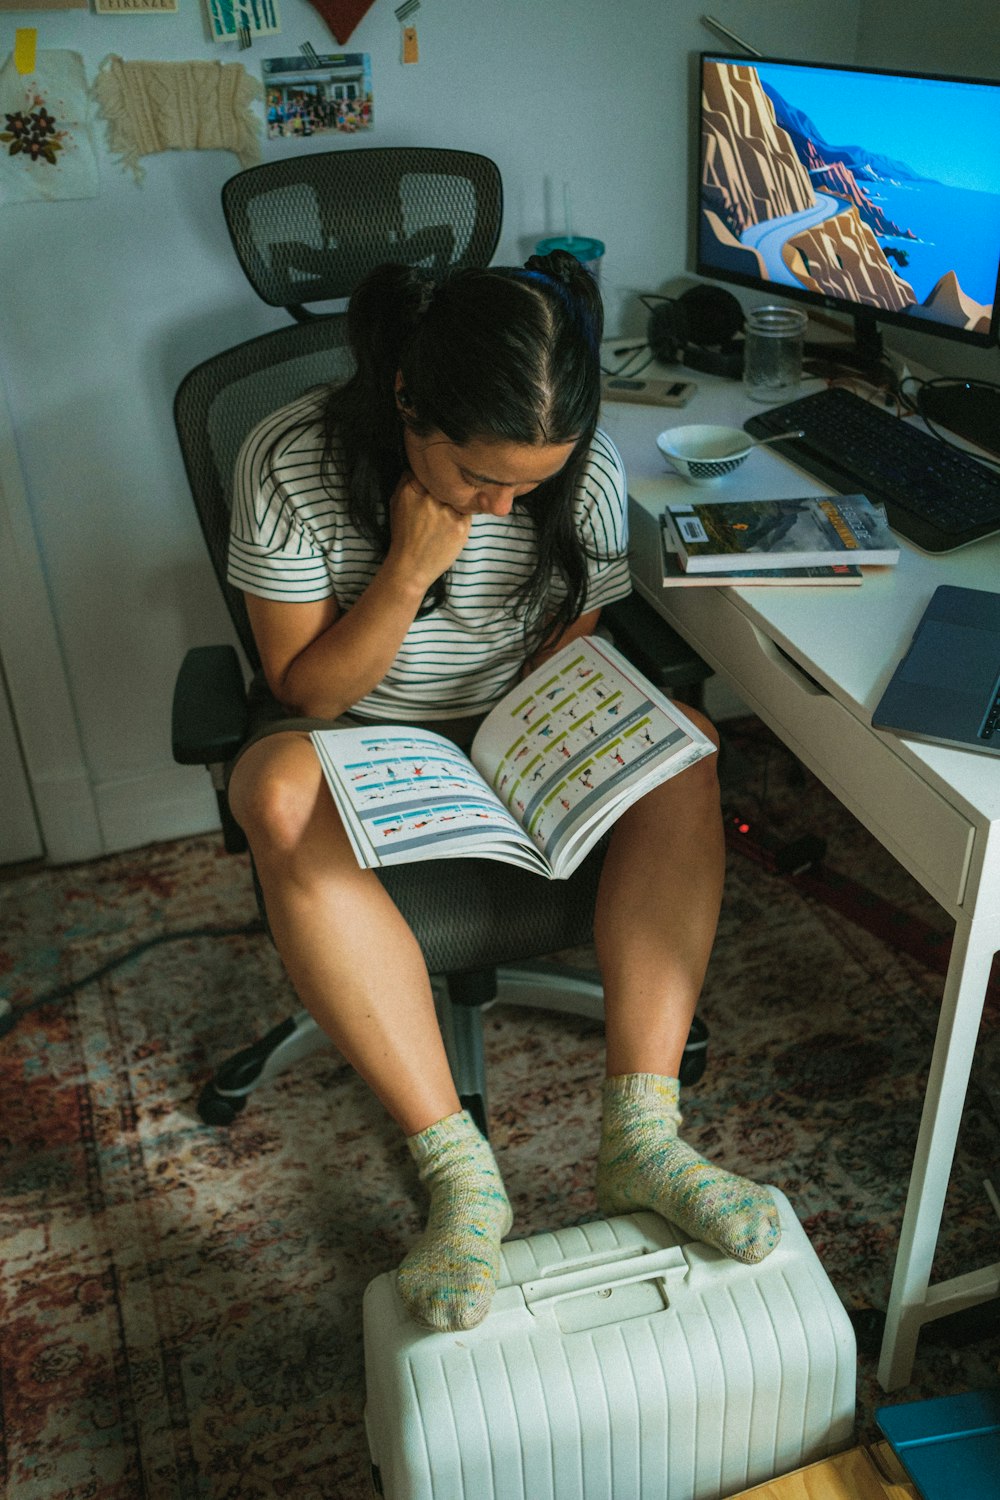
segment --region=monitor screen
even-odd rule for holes
[[[701,63],[700,151],[697,273],[854,314],[858,328],[877,320],[983,345],[996,343],[1000,303],[1000,83],[705,53]]]

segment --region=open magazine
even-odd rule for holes
[[[310,735],[360,865],[368,868],[442,857],[496,858],[552,878],[567,878],[619,816],[645,793],[715,750],[714,745],[693,723],[604,640],[586,636],[571,642],[518,684],[483,720],[467,756],[446,738],[416,725],[321,730]]]

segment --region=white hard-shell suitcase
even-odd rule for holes
[[[390,1272],[367,1287],[364,1303],[367,1429],[375,1487],[390,1500],[716,1500],[839,1450],[853,1439],[857,1348],[849,1319],[785,1196],[772,1188],[781,1213],[782,1241],[763,1263],[749,1267],[688,1239],[651,1212],[612,1218],[504,1244],[501,1282],[488,1318],[474,1330],[446,1334],[423,1329],[406,1317]]]

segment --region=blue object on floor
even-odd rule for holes
[[[876,1422],[925,1500],[950,1500],[959,1495],[965,1500],[995,1500],[1000,1494],[1000,1388],[879,1408],[875,1414]]]

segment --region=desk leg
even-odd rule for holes
[[[991,934],[988,914],[973,922],[960,913],[947,974],[897,1254],[878,1371],[878,1380],[885,1391],[895,1390],[910,1380],[920,1327],[927,1319],[927,1291],[996,942],[995,924]]]

